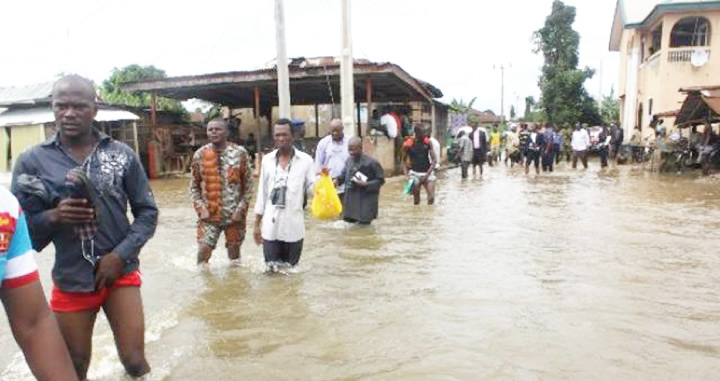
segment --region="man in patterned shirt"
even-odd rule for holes
[[[13,334],[24,354],[34,376],[40,380],[78,380],[66,347],[56,322],[47,305],[41,284],[38,279],[38,274],[27,226],[27,222],[16,198],[5,187],[0,187],[0,298],[5,308]]]
[[[252,192],[252,174],[248,152],[242,147],[228,141],[229,130],[227,122],[221,119],[214,119],[207,124],[207,135],[210,142],[196,151],[192,159],[190,191],[193,205],[199,217],[197,231],[198,252],[197,257],[198,264],[208,262],[222,232],[225,232],[226,246],[230,260],[238,260],[240,256],[240,248],[245,236],[247,212]]]

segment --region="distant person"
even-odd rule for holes
[[[414,205],[419,205],[421,199],[420,190],[422,186],[426,189],[428,205],[433,205],[435,197],[435,184],[436,178],[433,169],[437,160],[434,153],[429,137],[429,133],[424,126],[418,125],[414,128],[415,132],[415,136],[411,144],[403,154],[403,173],[408,176],[409,180],[413,182],[412,192],[414,201]]]
[[[501,159],[501,143],[502,137],[497,124],[492,127],[489,139],[491,151],[491,157],[490,166],[495,165],[493,164]]]
[[[303,203],[305,195],[311,195],[316,177],[312,157],[293,147],[293,136],[289,119],[278,119],[273,129],[273,136],[276,149],[263,157],[258,184],[258,193],[254,210],[256,214],[253,233],[256,244],[263,246],[264,259],[270,271],[277,271],[280,266],[294,266],[298,264],[302,253],[305,230]]]
[[[473,158],[473,147],[472,142],[464,130],[458,133],[458,150],[456,154],[456,161],[460,162],[461,170],[461,175],[462,179],[466,179],[468,176],[468,170]]]
[[[517,163],[520,163],[522,159],[519,136],[517,132],[517,125],[512,125],[507,133],[506,140],[506,147],[505,164],[506,166],[509,160],[511,168]]]
[[[249,155],[244,148],[228,141],[229,131],[227,123],[221,119],[213,119],[206,126],[207,135],[210,142],[196,151],[191,162],[190,196],[195,210],[198,216],[197,229],[197,239],[198,245],[197,264],[208,263],[221,234],[225,235],[227,253],[230,260],[240,260],[240,248],[245,238],[247,213],[253,189],[253,178]]]
[[[486,135],[484,131],[480,126],[476,125],[473,130],[471,134],[471,140],[473,144],[473,175],[475,176],[479,167],[479,172],[481,177],[483,173],[483,165],[485,161],[486,157],[487,147],[487,140]]]
[[[526,151],[525,173],[528,174],[531,163],[535,168],[536,174],[540,174],[540,167],[541,151],[545,144],[544,135],[536,131],[536,126],[532,124],[529,128],[529,132],[526,144],[525,153]]]
[[[257,146],[257,142],[253,133],[249,133],[247,138],[245,142],[245,148],[251,158],[253,166],[256,158]]]
[[[587,151],[590,145],[590,137],[588,132],[585,127],[578,122],[575,127],[575,131],[573,132],[572,137],[571,144],[573,153],[572,162],[572,167],[574,170],[577,166],[577,162],[579,158],[586,170],[588,168],[587,155]]]
[[[436,163],[434,167],[435,172],[436,171],[440,168],[441,148],[440,142],[434,137],[430,134],[430,141],[432,146],[433,152],[435,155],[436,159]]]
[[[553,141],[553,149],[555,158],[555,162],[556,166],[560,162],[562,154],[563,144],[563,135],[559,129],[555,129],[552,139]]]
[[[348,140],[350,156],[340,179],[340,183],[345,184],[345,193],[343,199],[343,218],[346,222],[364,224],[370,224],[378,215],[378,202],[380,189],[385,182],[383,169],[376,160],[367,155],[363,154],[362,139],[358,137],[353,137]]]
[[[349,138],[344,135],[344,127],[341,120],[336,118],[331,121],[329,126],[330,134],[321,139],[318,144],[315,155],[315,170],[317,174],[324,173],[328,174],[330,178],[336,181],[342,174],[346,162],[349,157],[348,144]],[[338,185],[337,191],[341,198],[344,191],[344,185]]]
[[[555,130],[551,124],[547,124],[544,131],[542,132],[543,138],[543,144],[541,150],[541,162],[543,171],[553,172],[553,166],[555,158],[555,143],[554,145]]]
[[[120,361],[129,375],[136,378],[151,371],[144,353],[144,319],[140,289],[142,279],[139,270],[139,254],[142,247],[153,235],[157,226],[158,212],[145,172],[137,155],[126,145],[93,128],[93,122],[98,110],[93,82],[79,76],[71,75],[60,78],[53,86],[51,103],[58,132],[55,136],[20,155],[15,166],[12,189],[26,212],[34,249],[40,250],[53,241],[55,248],[55,260],[52,275],[54,285],[50,302],[79,378],[84,381],[91,360],[92,336],[98,311],[102,308],[112,329]],[[128,203],[133,216],[132,224],[128,218]]]
[[[601,163],[601,168],[606,168],[608,165],[608,159],[610,146],[612,138],[610,131],[606,126],[602,126],[599,136],[598,147],[598,152],[600,157]]]
[[[291,124],[293,136],[293,144],[296,149],[309,154],[305,141],[306,130],[305,121],[298,119],[292,119]]]
[[[611,158],[616,159],[619,152],[622,144],[624,140],[624,133],[623,128],[614,123],[613,124],[610,131],[611,135],[610,148]]]
[[[16,198],[4,187],[0,187],[0,299],[5,308],[12,333],[24,355],[27,363],[36,379],[43,380],[58,380],[77,381],[77,376],[66,346],[55,319],[48,307],[39,277],[27,225],[27,221]]]
[[[528,126],[529,125],[524,123],[520,125],[520,130],[518,134],[519,142],[521,149],[521,165],[525,163],[527,157],[526,146],[527,148],[527,143],[530,133]]]

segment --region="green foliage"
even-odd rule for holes
[[[474,97],[470,102],[466,104],[462,99],[459,100],[453,99],[449,105],[451,110],[458,113],[465,114],[469,113],[472,108],[473,105],[477,98],[478,97]]]
[[[168,77],[164,71],[153,66],[142,66],[133,64],[120,69],[114,68],[110,77],[104,81],[99,89],[100,97],[106,102],[112,104],[119,104],[141,108],[148,108],[151,104],[151,95],[148,93],[137,93],[127,92],[120,89],[120,85],[125,82],[164,78]],[[178,100],[170,99],[161,97],[157,97],[157,109],[178,112],[185,114],[186,112]]]
[[[539,81],[539,86],[542,94],[539,105],[550,123],[557,125],[571,125],[579,121],[594,124],[599,124],[601,119],[594,100],[583,87],[584,82],[594,75],[594,70],[587,67],[581,70],[577,68],[579,59],[578,50],[580,36],[572,27],[576,14],[575,7],[567,6],[560,0],[554,0],[552,8],[552,12],[546,19],[544,27],[535,32],[533,36],[536,46],[534,53],[543,53],[544,63]]]
[[[532,95],[525,98],[525,111],[524,115],[522,119],[526,122],[537,123],[544,123],[546,119],[543,110],[537,109],[537,103]]]
[[[618,99],[614,96],[614,89],[612,89],[610,95],[603,98],[600,104],[600,110],[599,110],[603,123],[606,125],[619,124],[619,103]]]

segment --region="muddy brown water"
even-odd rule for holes
[[[684,175],[655,175],[630,167],[600,171],[596,165],[587,171],[561,168],[551,175],[526,176],[518,169],[490,168],[482,179],[460,181],[458,168],[441,174],[437,205],[413,207],[410,199],[401,195],[402,181],[392,181],[382,189],[380,217],[370,228],[350,227],[341,222],[319,222],[307,217],[308,231],[301,266],[290,275],[264,275],[260,249],[249,240],[244,243],[240,265],[230,265],[223,250],[216,250],[208,269],[195,266],[195,218],[187,198],[187,179],[160,180],[152,184],[161,209],[161,223],[155,236],[142,252],[143,292],[147,326],[147,355],[153,369],[147,380],[714,380],[720,372],[720,180]],[[90,378],[97,380],[125,380],[105,318],[100,318],[96,327]],[[2,316],[0,323],[0,377],[4,380],[32,380]],[[38,255],[44,286],[49,291],[52,248]]]

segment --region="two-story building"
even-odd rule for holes
[[[634,127],[648,128],[655,115],[664,115],[665,125],[670,127],[674,122],[673,113],[679,109],[685,97],[678,89],[690,87],[720,85],[720,1],[698,1],[618,0],[610,37],[609,50],[620,52],[620,76],[619,80],[620,120],[625,130],[625,136],[630,136]]]

